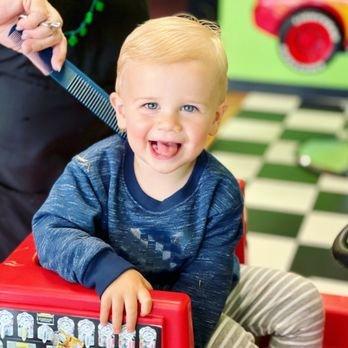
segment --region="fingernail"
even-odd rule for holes
[[[16,30],[19,31],[23,30],[23,27],[19,24],[16,25]]]
[[[52,67],[54,71],[59,72],[61,71],[63,64],[63,62],[59,61],[53,60],[51,64],[52,64]]]
[[[57,72],[60,72],[62,67],[59,65],[55,65],[54,67],[53,65],[53,70]]]

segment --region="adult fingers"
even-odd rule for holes
[[[63,64],[65,60],[67,52],[67,42],[65,37],[63,37],[63,38],[59,43],[59,44],[53,47],[53,54],[51,62],[53,69],[57,71],[60,71]]]
[[[60,34],[61,33],[57,30],[53,30],[49,28],[49,27],[42,24],[40,25],[34,29],[30,29],[24,30],[22,34],[22,38],[23,40],[28,39],[40,39],[56,35]]]
[[[39,31],[24,31],[22,37],[25,40],[22,44],[22,53],[27,54],[33,52],[39,51],[48,47],[52,47],[52,58],[51,63],[54,70],[59,71],[63,64],[67,54],[67,41],[64,35],[59,31],[54,32],[47,36],[47,31],[51,32],[48,28],[43,28]]]
[[[25,14],[21,15],[17,23],[17,30],[31,30],[39,36],[42,29],[41,27],[45,26],[47,30],[52,30],[52,25],[50,24],[58,25],[57,30],[58,31],[62,32],[63,21],[62,18],[56,9],[50,5],[47,1],[43,0],[22,0],[28,5],[24,6]]]
[[[22,0],[20,0],[2,1],[4,0],[0,1],[0,25],[4,25],[8,26],[14,23],[17,19],[20,14],[24,12]]]
[[[18,29],[32,29],[38,26],[41,22],[46,21],[49,17],[51,11],[52,13],[52,8],[48,4],[46,0],[23,0],[23,7],[25,12],[27,16],[23,17],[18,21],[17,26]]]
[[[60,41],[64,40],[61,33],[55,33],[57,34],[53,35],[39,39],[25,39],[22,44],[22,50],[24,54],[27,54],[31,52],[37,52],[49,47],[53,47],[58,44],[60,43]]]

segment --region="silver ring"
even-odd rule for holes
[[[44,26],[50,29],[51,31],[55,31],[61,28],[62,27],[62,23],[59,21],[52,21],[50,22],[42,22],[40,25]]]

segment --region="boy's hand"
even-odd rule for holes
[[[122,322],[124,308],[126,312],[126,327],[128,332],[133,332],[135,329],[138,313],[138,300],[140,304],[140,315],[144,316],[150,313],[152,305],[152,300],[149,290],[152,290],[152,286],[138,271],[131,269],[122,274],[113,282],[105,290],[101,297],[100,321],[104,326],[108,323],[110,308],[112,311],[112,323],[115,333],[120,333]]]

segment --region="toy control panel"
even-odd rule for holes
[[[56,274],[41,267],[36,259],[34,242],[30,234],[0,266],[0,348],[80,348],[84,347],[89,348],[194,348],[190,298],[186,294],[174,292],[156,291],[151,291],[153,303],[150,315],[138,318],[135,332],[128,332],[123,324],[120,334],[114,335],[111,323],[102,326],[99,321],[99,313],[100,301],[94,290],[85,288],[80,285],[67,282]]]
[[[0,309],[0,347],[13,348],[25,348],[58,347],[85,348],[99,347],[112,348],[116,347],[125,348],[161,348],[161,334],[162,328],[159,326],[143,324],[143,325],[138,324],[135,332],[128,333],[124,325],[119,335],[114,335],[111,323],[107,325],[101,325],[97,319],[45,313],[32,312],[7,309]]]

